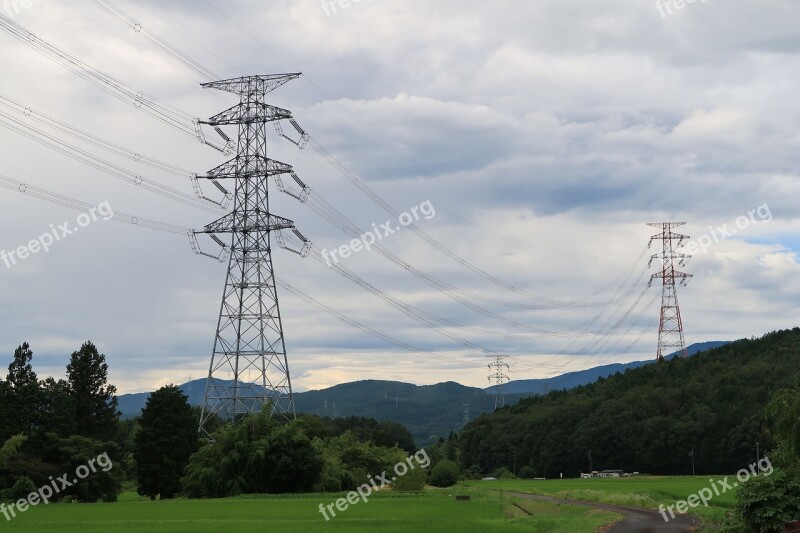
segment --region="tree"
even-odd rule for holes
[[[62,437],[55,434],[48,434],[44,444],[43,455],[52,466],[51,475],[55,478],[61,473],[77,473],[80,468],[86,475],[58,494],[58,498],[69,496],[80,502],[94,503],[98,501],[115,502],[121,490],[124,475],[120,467],[121,450],[115,442],[102,442],[81,436]],[[47,483],[37,481],[37,485],[41,486]]]
[[[267,438],[255,443],[250,454],[249,476],[250,480],[249,492],[286,493],[309,492],[320,478],[323,467],[323,461],[309,438],[305,436],[296,424],[290,423],[279,428]]]
[[[796,466],[785,469],[776,468],[772,475],[755,477],[740,485],[737,491],[736,511],[741,518],[748,531],[759,532],[776,532],[784,530],[784,526],[799,518],[798,511],[800,507],[800,471]]]
[[[738,488],[736,509],[748,531],[782,531],[785,525],[799,518],[798,511],[800,507],[800,377],[795,388],[782,389],[776,393],[767,409],[780,445],[769,454],[770,465],[774,465],[774,471],[771,475],[757,476]]]
[[[70,394],[74,403],[74,417],[76,434],[99,440],[111,440],[115,435],[117,428],[117,422],[120,414],[117,408],[116,387],[107,384],[108,372],[108,366],[105,362],[105,356],[99,353],[96,347],[90,342],[85,342],[79,351],[73,353],[67,370]]]
[[[27,436],[20,434],[13,436],[6,441],[0,449],[0,468],[7,468],[9,460],[17,454],[22,446],[27,440]]]
[[[53,378],[48,378],[40,382],[41,395],[40,412],[41,424],[46,432],[67,436],[75,433],[75,409],[69,383],[62,379],[57,381]]]
[[[0,420],[7,421],[11,421],[13,418],[13,411],[10,387],[7,382],[0,379]],[[13,435],[11,424],[0,424],[0,441],[4,441]]]
[[[30,435],[34,429],[40,398],[40,392],[38,380],[31,364],[33,354],[28,343],[25,342],[15,350],[13,363],[9,364],[5,390],[5,399],[10,416],[6,420],[10,427],[6,429],[12,434],[21,433]]]
[[[436,464],[431,471],[430,478],[430,484],[437,487],[449,487],[455,484],[458,480],[459,470],[458,466],[452,461],[445,459]]]
[[[414,453],[416,450],[416,446],[409,430],[404,426],[396,422],[388,421],[381,421],[374,430],[372,439],[375,444],[379,446],[391,447],[396,446],[402,449],[408,453]]]
[[[139,421],[140,428],[135,438],[134,454],[137,468],[138,494],[154,499],[158,496],[163,500],[172,498],[181,491],[180,480],[192,454],[196,451],[198,442],[197,422],[187,398],[177,386],[169,385],[154,392],[148,399]]]
[[[796,387],[792,389],[785,389],[778,392],[773,399],[768,408],[768,411],[774,421],[776,435],[785,445],[787,449],[791,452],[795,459],[800,460],[800,377],[798,377]]]

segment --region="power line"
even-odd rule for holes
[[[113,177],[151,192],[158,195],[195,208],[214,213],[219,212],[220,205],[213,206],[207,201],[160,184],[94,155],[83,149],[59,139],[41,130],[23,122],[0,110],[0,125],[39,144],[64,155]]]
[[[91,204],[19,181],[4,175],[0,175],[0,187],[51,203],[79,211],[88,211],[95,206]],[[115,210],[111,220],[132,225],[169,233],[187,235],[192,231],[188,228],[165,223],[120,212]]]

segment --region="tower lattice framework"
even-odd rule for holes
[[[490,383],[494,379],[495,395],[495,411],[505,405],[504,394],[504,385],[510,379],[508,375],[509,366],[505,361],[508,355],[494,354],[487,356],[493,359],[488,365],[488,367],[491,372],[489,379]]]
[[[281,247],[286,248],[280,230],[293,230],[303,243],[308,244],[291,221],[270,213],[268,180],[274,176],[277,182],[284,173],[294,175],[292,166],[267,158],[267,123],[275,123],[279,132],[278,121],[286,119],[294,123],[290,111],[265,104],[265,97],[269,92],[299,76],[299,74],[275,75],[245,77],[203,84],[203,87],[226,91],[240,96],[239,104],[201,123],[213,126],[225,138],[220,126],[238,126],[238,138],[235,157],[199,178],[209,180],[224,193],[228,192],[220,183],[232,179],[234,186],[232,211],[196,232],[210,235],[223,249],[220,260],[229,254],[226,278],[199,428],[204,431],[210,419],[217,416],[235,421],[245,415],[260,411],[264,405],[271,405],[271,415],[290,419],[296,416],[272,258],[271,235],[275,231],[275,239]],[[193,246],[200,252],[193,234]],[[222,239],[230,234],[229,245]]]
[[[662,297],[657,354],[657,361],[662,362],[667,355],[673,353],[680,353],[682,357],[687,356],[683,326],[676,288],[677,284],[685,286],[688,280],[693,276],[676,269],[676,264],[680,267],[684,267],[691,256],[678,251],[690,237],[676,232],[673,229],[687,224],[683,222],[671,223],[663,223],[651,223],[647,225],[661,229],[661,233],[652,236],[649,245],[658,240],[662,241],[662,252],[651,257],[649,265],[659,259],[661,263],[661,271],[652,275],[649,284],[658,279],[662,281]]]

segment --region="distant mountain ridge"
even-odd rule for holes
[[[418,445],[425,445],[460,429],[465,422],[494,409],[494,388],[481,389],[450,382],[420,386],[401,382],[374,380],[366,380],[341,384],[325,389],[294,393],[296,412],[333,417],[361,416],[401,423],[410,430]],[[631,363],[606,365],[545,379],[517,380],[505,385],[506,404],[516,404],[520,398],[562,389],[570,389],[591,383],[619,372],[649,364],[651,360]],[[145,405],[150,392],[118,396],[119,408],[125,418],[137,417]],[[196,379],[180,386],[192,406],[202,406],[205,391],[206,379]],[[687,349],[690,355],[726,344],[725,342],[707,342],[692,345]]]
[[[585,370],[567,373],[552,378],[540,379],[518,380],[507,383],[504,387],[505,394],[545,394],[550,391],[573,388],[595,382],[599,378],[604,378],[620,372],[624,372],[628,369],[637,368],[655,362],[651,361],[638,361],[625,364],[621,363],[600,366]],[[728,341],[709,341],[690,345],[687,349],[688,356],[728,344]],[[677,352],[667,357],[667,359],[678,357]],[[495,387],[490,387],[485,389],[492,393]]]

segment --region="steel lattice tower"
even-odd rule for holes
[[[661,229],[661,233],[652,236],[648,246],[652,245],[653,241],[662,240],[662,253],[651,256],[649,266],[656,260],[661,260],[662,270],[652,275],[649,284],[650,286],[657,279],[662,279],[662,297],[657,355],[657,361],[662,362],[665,356],[675,352],[681,353],[682,358],[687,356],[684,337],[683,327],[676,289],[676,280],[684,287],[692,275],[676,270],[675,263],[682,268],[692,256],[677,252],[689,237],[672,231],[676,228],[687,223],[668,223],[651,223],[647,225]]]
[[[488,356],[493,358],[494,360],[488,364],[488,368],[492,372],[488,378],[490,382],[494,379],[495,385],[495,410],[504,406],[504,393],[503,391],[505,382],[509,381],[509,377],[504,371],[509,372],[509,365],[504,361],[508,356],[506,355],[494,354]]]
[[[227,273],[200,423],[201,432],[215,414],[235,421],[244,415],[259,411],[266,404],[271,404],[271,415],[295,418],[291,382],[271,254],[271,233],[291,229],[306,243],[291,221],[270,213],[268,181],[273,175],[278,181],[283,173],[293,175],[292,166],[267,158],[266,125],[285,119],[293,122],[290,111],[267,105],[265,99],[267,93],[296,78],[299,74],[245,77],[203,84],[203,87],[225,91],[239,95],[239,104],[201,123],[215,127],[224,138],[220,126],[238,126],[238,143],[235,157],[199,178],[209,180],[226,194],[219,180],[234,180],[233,211],[196,232],[209,234],[223,249],[229,256]],[[230,248],[219,238],[219,234],[230,234]],[[279,232],[275,236],[280,246],[285,247]]]

